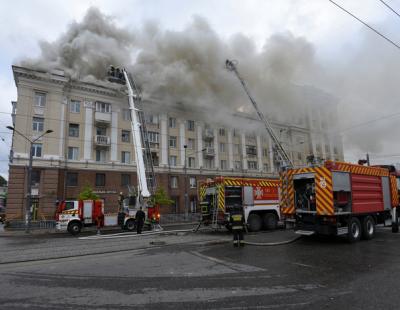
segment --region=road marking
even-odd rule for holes
[[[252,309],[256,310],[261,309],[268,309],[281,308],[285,309],[289,307],[296,307],[303,306],[311,304],[311,302],[304,302],[300,303],[293,303],[287,304],[289,303],[272,305],[256,306],[246,306],[246,309]],[[231,307],[217,308],[209,308],[207,309],[214,310],[218,310],[216,309],[223,310],[231,310],[244,309],[243,307],[239,306],[235,307]]]
[[[293,265],[297,265],[303,267],[311,268],[315,268],[315,266],[310,265],[301,263],[293,262],[292,263]]]
[[[202,254],[196,251],[190,251],[191,254],[198,257],[214,262],[214,263],[222,265],[231,269],[238,272],[257,272],[266,271],[266,269],[261,268],[253,266],[241,264],[234,263],[226,261],[213,257]]]

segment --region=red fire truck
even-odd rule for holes
[[[287,222],[295,223],[296,232],[303,235],[320,234],[345,235],[350,242],[358,241],[361,237],[365,239],[370,239],[374,237],[376,224],[391,224],[393,219],[397,222],[396,208],[399,204],[398,185],[396,175],[387,168],[365,166],[341,162],[327,161],[321,166],[286,170],[281,175],[281,194],[280,198],[281,210]]]
[[[279,180],[275,179],[264,179],[233,177],[217,177],[199,183],[199,199],[202,210],[202,223],[205,225],[212,225],[215,227],[224,226],[229,229],[229,215],[233,206],[236,205],[243,206],[246,223],[251,231],[258,231],[263,228],[268,229],[275,229],[280,219],[278,186],[279,188]]]
[[[124,212],[106,214],[104,211],[104,204],[103,200],[85,200],[63,201],[59,204],[56,213],[56,229],[60,231],[67,231],[73,235],[79,234],[82,228],[90,226],[97,226],[100,228],[106,226],[117,226],[131,231],[136,229],[136,223],[135,216],[138,208],[130,207],[126,204],[128,199],[124,200]],[[152,225],[156,225],[159,223],[160,215],[158,206],[146,208],[142,211],[147,212],[145,225],[150,229]]]

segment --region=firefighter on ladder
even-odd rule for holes
[[[230,215],[230,223],[232,228],[233,236],[233,246],[236,247],[240,246],[244,246],[243,233],[244,235],[244,220],[243,211],[242,207],[238,205],[234,205],[233,209]]]

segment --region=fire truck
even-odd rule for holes
[[[116,225],[132,230],[136,227],[135,216],[140,207],[147,213],[146,219],[159,220],[159,213],[154,206],[149,209],[149,202],[151,195],[150,191],[154,192],[155,184],[155,178],[150,145],[144,119],[143,110],[137,108],[141,101],[141,94],[132,77],[125,69],[114,68],[112,65],[108,73],[110,82],[114,82],[126,85],[131,119],[131,128],[135,153],[137,182],[137,190],[133,191],[138,194],[132,195],[133,202],[124,203],[118,214],[104,214],[104,204],[101,200],[73,201],[65,201],[60,204],[56,213],[56,228],[59,230],[67,230],[72,234],[78,234],[84,226],[93,225],[95,222],[99,227],[103,226]],[[152,226],[160,228],[159,225]]]
[[[258,231],[263,228],[268,229],[275,229],[280,219],[279,200],[279,195],[278,191],[279,183],[279,179],[262,179],[234,177],[218,177],[200,182],[198,195],[202,212],[202,224],[207,225],[211,225],[215,228],[226,226],[229,230],[229,216],[232,209],[235,205],[243,206],[246,223],[250,231]]]
[[[398,175],[387,168],[368,166],[332,161],[327,161],[319,166],[294,169],[288,169],[281,173],[281,191],[280,202],[282,215],[288,223],[293,223],[297,233],[303,235],[322,234],[346,236],[351,243],[362,239],[370,239],[374,237],[376,224],[392,225],[397,226],[398,218],[396,211],[399,204],[398,183]]]
[[[134,205],[129,206],[129,197],[123,201],[123,212],[115,213],[104,213],[104,200],[80,200],[62,201],[58,206],[56,213],[56,228],[60,231],[67,231],[73,235],[79,234],[84,227],[94,226],[101,227],[119,226],[120,228],[132,231],[136,229],[136,222],[135,217],[137,210]],[[147,212],[145,225],[149,230],[155,225],[159,223],[160,215],[158,206],[153,206],[145,209],[144,211]]]

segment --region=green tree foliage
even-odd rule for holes
[[[78,200],[95,200],[99,199],[99,196],[93,192],[93,189],[88,185],[86,185],[80,193],[78,197]]]
[[[3,177],[0,175],[0,186],[7,186],[7,180]]]
[[[159,187],[155,192],[151,199],[152,204],[158,205],[162,205],[167,206],[172,205],[174,202],[174,200],[170,199],[166,192],[163,188]]]

